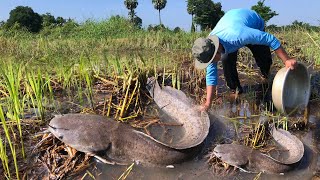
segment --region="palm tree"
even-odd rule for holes
[[[138,1],[136,0],[125,0],[124,3],[126,7],[129,11],[128,16],[129,14],[131,22],[134,22],[135,14],[134,10],[138,5]]]
[[[196,5],[199,3],[195,1],[197,0],[187,0],[187,12],[191,15],[192,21],[191,28],[191,32],[195,32],[194,17],[196,6]]]
[[[152,2],[154,6],[154,8],[158,10],[159,12],[159,20],[161,26],[162,23],[161,22],[160,11],[164,8],[165,8],[167,1],[168,0],[152,0]]]

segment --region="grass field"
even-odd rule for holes
[[[34,135],[29,126],[31,125],[35,131],[46,125],[52,112],[59,112],[59,107],[54,104],[55,100],[64,97],[67,101],[82,105],[82,109],[86,108],[96,110],[95,94],[97,84],[101,83],[108,87],[109,96],[105,100],[103,114],[115,117],[118,120],[127,121],[143,114],[143,106],[139,103],[141,96],[141,89],[149,76],[163,76],[163,82],[169,77],[172,86],[180,89],[183,84],[199,103],[205,90],[205,72],[194,70],[191,53],[191,47],[193,42],[197,37],[206,36],[208,32],[195,33],[164,31],[149,31],[138,29],[129,25],[123,18],[114,18],[107,21],[99,22],[88,21],[78,26],[58,27],[44,30],[38,34],[34,34],[16,30],[0,30],[0,95],[1,99],[0,108],[1,125],[0,130],[0,158],[2,163],[0,171],[9,179],[15,178],[21,179],[23,175],[19,169],[28,156],[26,152],[27,141]],[[289,54],[313,68],[317,69],[320,65],[320,32],[297,27],[270,31],[278,37]],[[242,65],[242,71],[246,69],[252,60],[251,53],[246,50],[241,50],[239,60]],[[38,117],[30,122],[25,115],[33,109]],[[275,57],[274,67],[278,68],[282,66]]]

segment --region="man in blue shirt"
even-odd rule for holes
[[[201,106],[201,110],[207,110],[210,106],[213,99],[216,88],[218,78],[217,69],[217,62],[221,59],[225,78],[227,85],[231,90],[231,92],[236,92],[236,88],[240,94],[243,91],[238,77],[238,73],[236,67],[237,55],[238,49],[245,46],[249,48],[253,54],[257,64],[261,71],[263,77],[268,78],[270,67],[272,63],[272,60],[270,48],[275,51],[276,55],[281,59],[287,68],[295,69],[296,63],[296,59],[289,57],[277,38],[275,36],[264,31],[264,21],[259,14],[252,10],[248,9],[234,9],[227,12],[219,21],[207,38],[198,38],[194,43],[192,49],[192,53],[195,58],[195,68],[202,69],[206,68],[206,77],[207,91],[206,102]]]

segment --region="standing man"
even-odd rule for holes
[[[204,111],[208,110],[215,95],[218,78],[217,67],[217,63],[220,59],[222,61],[223,69],[226,82],[232,93],[235,93],[237,89],[239,94],[243,92],[238,76],[236,65],[238,49],[245,46],[250,49],[260,70],[263,77],[268,78],[270,67],[272,63],[272,60],[270,48],[275,51],[276,55],[283,61],[284,65],[288,68],[294,69],[297,61],[293,58],[289,57],[277,38],[275,36],[264,31],[264,21],[257,12],[249,9],[234,9],[227,12],[219,21],[207,38],[198,38],[194,43],[192,49],[192,53],[195,59],[195,67],[198,69],[202,69],[206,68],[206,86],[207,84],[206,92],[207,94],[205,103],[201,106],[201,110]]]

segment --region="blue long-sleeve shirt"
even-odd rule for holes
[[[237,51],[238,49],[245,46],[249,44],[256,45],[265,45],[269,47],[274,50],[278,49],[281,45],[279,40],[275,36],[264,31],[264,21],[259,14],[252,10],[248,9],[234,9],[227,12],[219,21],[215,27],[210,33],[209,35],[215,35],[219,38],[219,42],[223,45],[226,55],[227,54]],[[218,76],[217,69],[217,63],[212,63],[205,69],[207,70],[206,77],[206,85],[217,85]]]

